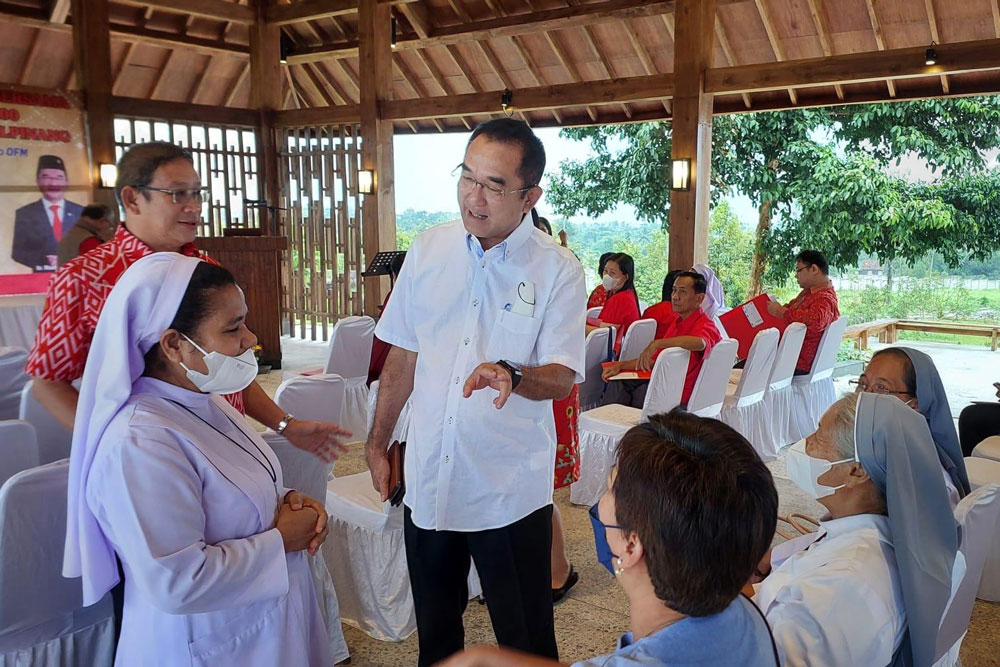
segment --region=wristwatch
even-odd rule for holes
[[[289,413],[284,415],[282,419],[280,420],[276,429],[276,433],[280,435],[286,429],[290,422],[295,417]]]
[[[497,364],[509,372],[511,376],[512,386],[511,391],[515,390],[523,377],[523,373],[520,368],[510,362],[503,360],[498,360]]]

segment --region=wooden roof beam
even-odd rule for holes
[[[246,80],[250,73],[250,63],[248,62],[243,67],[240,73],[233,82],[228,91],[224,99],[225,106],[231,106],[236,95]]]
[[[127,69],[137,47],[136,42],[130,42],[126,44],[125,49],[119,64],[113,75],[112,86],[112,94],[118,94],[122,76]]]
[[[550,46],[553,50],[564,69],[566,70],[571,80],[577,85],[581,84],[581,79],[572,62],[556,39],[554,34],[550,32],[546,32],[545,37]],[[592,121],[597,122],[598,118],[596,110],[593,106],[587,105],[586,110],[588,115]]]
[[[932,42],[936,44],[940,41],[936,16],[933,4],[933,0],[925,0],[925,7],[927,15]],[[943,92],[949,93],[949,83],[945,74],[940,76]]]
[[[40,46],[42,30],[37,28],[33,34],[31,44],[22,66],[21,72],[17,80],[17,84],[22,86],[27,83],[30,71]]]
[[[265,11],[265,20],[271,24],[283,25],[358,13],[358,0],[300,0],[294,3],[284,5],[270,4]],[[378,0],[378,4],[398,5],[417,1],[419,0]]]
[[[154,99],[158,96],[166,72],[173,60],[177,52],[176,50],[170,50],[164,60],[158,72],[153,85],[148,95],[149,99]]]
[[[611,79],[615,78],[615,71],[612,64],[606,55],[603,49],[598,46],[596,36],[591,26],[583,26],[585,41],[596,56],[604,72],[606,78]],[[626,104],[621,104],[620,107],[627,118],[631,118],[632,112]],[[566,0],[569,5],[573,7],[580,7],[579,0]]]
[[[70,10],[71,0],[53,0],[49,16],[49,22],[57,24],[62,24],[66,22]]]
[[[194,104],[202,92],[210,69],[215,61],[215,59],[208,55],[205,60],[205,64],[192,86],[187,99],[187,104]]]
[[[332,74],[323,63],[316,63],[313,67],[317,70],[318,76],[319,74],[324,82],[343,100],[342,104],[349,104],[354,103],[354,99]]]
[[[392,56],[393,63],[399,71],[402,77],[412,90],[416,98],[424,98],[429,97],[429,90],[425,87],[423,91],[417,86],[418,79],[398,53],[393,53]],[[439,132],[444,132],[443,128],[438,119],[431,117],[431,121]],[[447,95],[446,89],[444,94]]]
[[[735,66],[737,63],[730,44],[721,21],[717,15],[715,21],[715,33],[720,42],[724,55],[729,66]],[[748,94],[744,93],[741,96],[747,109],[751,109],[752,105],[751,100]]]
[[[812,18],[815,25],[824,55],[828,57],[834,55],[830,38],[830,32],[827,19],[820,4],[820,0],[807,0]],[[844,90],[839,84],[834,86],[836,94],[839,100],[844,100]]]
[[[773,21],[764,0],[755,0],[755,4],[764,27],[774,54],[776,60],[780,62],[785,60],[783,49],[778,38],[775,30]],[[788,96],[793,104],[798,104],[797,95],[793,89],[788,89]]]
[[[253,7],[220,0],[116,0],[116,2],[158,10],[216,20],[239,23],[249,25],[254,23],[256,19],[256,13]]]
[[[523,43],[519,38],[511,38],[511,42],[513,43],[526,67],[534,80],[536,86],[542,86],[546,85],[545,80],[541,73],[538,69]],[[562,123],[561,113],[554,109],[550,111],[558,123]]]
[[[419,50],[416,53],[418,58],[429,72],[437,84],[441,89],[444,95],[449,95],[451,92],[440,69],[432,62],[425,51]],[[471,130],[471,125],[463,116],[460,120],[466,128]]]
[[[993,19],[995,35],[1000,39],[1000,0],[991,0],[991,8]]]
[[[879,51],[885,51],[886,47],[881,28],[876,12],[873,0],[865,0],[865,2],[869,16],[877,47]],[[896,92],[895,85],[891,80],[887,80],[886,84],[890,97],[896,97]]]
[[[647,50],[639,39],[637,31],[634,28],[627,20],[622,20],[622,27],[626,34],[634,51],[642,64],[647,75],[652,75],[658,73],[655,65]],[[672,113],[671,103],[667,100],[662,100],[662,104],[665,110],[668,114]]]

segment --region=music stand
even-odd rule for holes
[[[406,251],[385,251],[383,252],[378,252],[371,261],[368,266],[362,273],[362,277],[373,277],[385,275],[390,275],[391,284],[394,288],[394,278],[391,274],[389,266],[397,256],[405,256]]]

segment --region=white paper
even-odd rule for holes
[[[750,324],[752,328],[758,327],[764,322],[758,310],[753,302],[748,302],[742,306],[743,312]]]

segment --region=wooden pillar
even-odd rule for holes
[[[392,67],[390,5],[373,0],[360,0],[358,16],[361,126],[362,148],[361,152],[362,168],[374,170],[376,191],[374,195],[363,195],[362,235],[365,265],[381,250],[396,250],[394,186],[393,125],[382,117],[382,103],[391,99]],[[364,281],[364,314],[375,316],[389,287],[389,278],[358,278]]]
[[[93,189],[93,200],[117,210],[113,188],[99,188],[99,164],[116,164],[113,123],[113,115],[111,110],[112,84],[110,49],[110,34],[108,16],[108,0],[72,0],[74,52],[77,82],[83,92],[85,109],[85,123],[91,170],[90,179]]]
[[[259,111],[258,127],[259,145],[257,146],[259,173],[259,198],[264,199],[272,206],[278,206],[280,194],[279,161],[274,113],[282,107],[282,83],[280,57],[280,26],[266,23],[264,16],[268,0],[256,0],[257,20],[250,28],[251,106]],[[277,213],[266,213],[267,224],[262,230],[263,235],[279,235]]]
[[[676,89],[673,104],[672,139],[672,159],[691,159],[691,183],[688,191],[671,191],[669,231],[669,265],[671,269],[689,268],[695,263],[706,262],[709,219],[709,188],[711,165],[713,96],[704,92],[705,71],[710,68],[713,49],[716,0],[678,0],[675,4],[675,43],[674,68]]]

